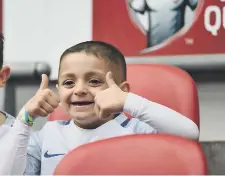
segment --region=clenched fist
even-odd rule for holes
[[[35,117],[39,116],[44,117],[53,112],[55,108],[57,108],[59,104],[59,99],[57,95],[51,90],[48,87],[48,83],[49,81],[47,75],[43,74],[42,77],[42,82],[41,82],[39,90],[36,92],[35,96],[28,101],[24,107],[30,116]]]
[[[111,72],[108,72],[106,76],[106,81],[108,85],[108,88],[102,91],[96,93],[95,100],[95,111],[97,116],[101,119],[107,118],[109,115],[118,113],[123,111],[123,109],[126,99],[128,93],[121,90],[119,86],[116,84],[114,80]]]

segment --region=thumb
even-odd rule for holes
[[[114,86],[112,85],[116,85],[116,84],[113,77],[112,72],[108,72],[106,75],[106,81],[109,87]]]
[[[46,74],[42,74],[42,80],[40,86],[40,88],[38,89],[43,90],[48,88],[48,84],[49,80],[47,75]]]

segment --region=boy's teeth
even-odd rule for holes
[[[93,102],[75,102],[71,104],[78,106],[88,105],[92,103]]]

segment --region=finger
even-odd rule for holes
[[[40,115],[38,116],[44,117],[48,116],[49,113],[44,110],[43,108],[39,108],[38,112],[36,113]]]
[[[49,92],[49,93],[52,98],[59,103],[60,101],[60,99],[58,95],[52,91]]]
[[[58,95],[52,91],[48,89],[44,89],[47,91],[48,96],[46,97],[46,101],[55,108],[57,108],[59,104],[60,100]]]
[[[103,120],[105,118],[108,111],[106,107],[104,107],[104,104],[100,104],[99,106],[98,104],[99,110],[99,118]]]
[[[47,111],[47,114],[49,114],[53,112],[55,108],[48,103],[49,102],[43,101],[40,106],[42,110],[43,109],[46,113]]]
[[[108,72],[106,75],[106,81],[109,87],[114,86],[112,85],[116,85],[116,84],[113,77],[112,72]]]
[[[48,84],[49,80],[47,75],[46,74],[42,74],[42,80],[40,86],[40,88],[38,89],[43,90],[48,88]]]
[[[49,104],[54,108],[57,108],[59,103],[58,97],[54,92],[49,89],[46,89],[42,91],[40,95],[41,95],[42,99],[41,102],[44,101],[45,101]]]
[[[100,109],[99,107],[96,102],[95,105],[94,110],[97,117],[99,118],[99,115]]]
[[[50,96],[49,96],[47,97],[46,97],[45,101],[55,109],[56,108],[60,105],[59,104],[58,100]]]
[[[99,117],[100,119],[104,119],[104,111],[100,109],[99,113]]]
[[[102,110],[100,108],[99,117],[100,119],[105,120],[109,120],[107,119],[111,118],[109,113],[106,112],[108,111]]]

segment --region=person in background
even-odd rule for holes
[[[27,126],[20,121],[16,121],[16,118],[8,114],[2,110],[0,108],[0,175],[9,175],[14,174],[10,171],[14,170],[18,170],[20,169],[14,167],[14,161],[16,162],[18,158],[22,157],[17,153],[23,153],[21,152],[26,151],[26,146],[28,142],[28,137],[24,135],[26,135],[27,131],[26,132]],[[9,77],[10,73],[10,68],[7,66],[3,66],[3,57],[4,39],[2,34],[0,34],[0,88],[4,87]],[[6,159],[12,161],[10,162],[5,162]],[[8,140],[8,143],[4,143],[7,142]]]
[[[7,66],[3,66],[3,56],[4,40],[3,36],[0,32],[0,88],[3,88],[5,85],[8,78],[10,74],[10,68]],[[4,127],[7,125],[11,126],[14,122],[15,118],[4,112],[0,109],[0,138],[4,135],[6,130],[4,129],[8,127]]]

